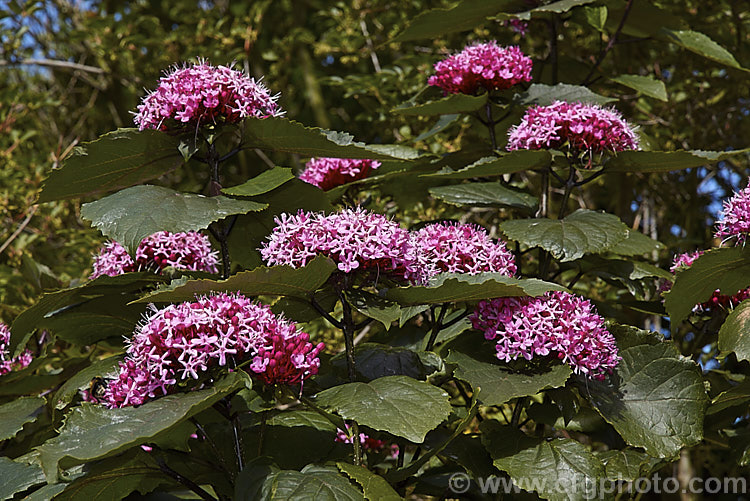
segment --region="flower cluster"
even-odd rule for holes
[[[416,276],[418,271],[415,265],[415,252],[408,231],[403,229],[396,223],[379,214],[369,212],[361,208],[343,210],[329,215],[299,211],[297,215],[283,214],[275,220],[276,226],[260,250],[262,257],[268,265],[289,265],[295,268],[304,266],[319,254],[328,256],[336,262],[339,270],[349,273],[355,270],[371,270],[408,279]]]
[[[381,165],[379,161],[367,159],[348,159],[323,157],[321,158],[314,158],[307,162],[305,170],[298,176],[301,180],[327,191],[335,187],[357,180],[366,178],[369,174],[371,170],[376,169]]]
[[[721,294],[721,290],[716,290],[708,301],[695,306],[693,311],[698,312],[708,311],[713,307],[731,308],[737,305],[746,299],[750,298],[750,288],[739,291],[732,296]],[[674,274],[689,268],[699,256],[700,257],[705,251],[696,251],[683,253],[675,256],[670,271]],[[662,289],[662,291],[670,290],[671,284],[667,283]]]
[[[509,130],[508,150],[554,148],[559,148],[567,144],[573,150],[579,152],[600,153],[639,149],[639,139],[633,128],[628,124],[616,110],[595,105],[577,102],[571,103],[556,101],[548,106],[532,106],[526,112],[520,124],[513,127]]]
[[[525,37],[529,25],[528,21],[524,21],[516,18],[512,18],[505,21],[504,26],[508,27],[514,32],[518,33],[521,37]]]
[[[516,46],[505,47],[497,45],[495,41],[484,43],[478,43],[468,46],[462,51],[436,63],[435,68],[436,74],[430,77],[428,81],[429,85],[440,87],[446,94],[462,93],[467,94],[474,94],[483,89],[490,91],[507,89],[521,82],[527,82],[531,81],[532,60],[528,57]]]
[[[0,376],[4,375],[14,370],[25,368],[31,363],[33,356],[31,351],[25,349],[22,353],[15,357],[11,357],[7,349],[11,336],[10,328],[5,324],[0,321]]]
[[[196,232],[189,232],[173,233],[162,231],[153,234],[143,239],[137,248],[135,260],[132,259],[123,246],[116,242],[109,242],[101,250],[94,260],[93,272],[90,278],[94,279],[102,275],[115,276],[125,273],[150,269],[159,271],[167,267],[173,267],[180,270],[201,271],[216,273],[217,257],[216,251],[212,251],[209,239],[203,234]]]
[[[613,336],[606,330],[602,317],[598,315],[589,301],[565,292],[552,291],[538,297],[509,297],[480,302],[471,319],[474,328],[483,331],[487,340],[497,339],[497,357],[507,362],[522,357],[529,360],[536,356],[553,356],[568,364],[577,372],[601,381],[619,362],[618,350]]]
[[[255,303],[241,294],[224,294],[202,297],[195,301],[172,305],[154,311],[136,331],[128,343],[126,360],[119,365],[119,374],[108,384],[101,401],[110,408],[141,404],[151,398],[174,392],[179,383],[197,379],[211,369],[251,361],[250,369],[266,383],[300,383],[308,377],[317,373],[319,365],[317,354],[325,347],[322,343],[314,346],[309,342],[309,335],[297,331],[295,324],[278,317],[265,305]]]
[[[750,183],[746,188],[735,193],[730,199],[725,201],[723,205],[722,219],[717,225],[716,237],[722,240],[726,240],[734,238],[737,245],[744,245],[750,232]]]
[[[388,447],[385,441],[373,438],[364,433],[360,433],[359,436],[362,447],[365,451],[379,452],[384,451],[387,447],[389,450],[392,459],[398,458],[399,446],[394,444]],[[337,435],[334,441],[350,444],[352,443],[352,439],[342,429],[337,429]],[[350,429],[350,425],[346,425],[348,432]]]
[[[235,122],[247,117],[264,118],[283,114],[277,102],[279,95],[271,95],[269,90],[260,82],[242,72],[227,66],[214,66],[201,62],[194,65],[176,69],[160,79],[158,87],[146,96],[137,108],[138,112],[134,120],[140,130],[149,129],[167,129],[168,120],[173,120],[178,124],[190,123],[198,125],[222,121]]]
[[[417,263],[426,276],[430,277],[442,272],[477,274],[481,272],[494,272],[501,273],[507,276],[512,276],[517,272],[513,254],[506,249],[504,243],[492,241],[484,228],[471,224],[437,223],[428,225],[413,233],[412,237],[416,251]]]

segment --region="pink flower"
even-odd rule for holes
[[[359,436],[362,447],[365,451],[380,452],[388,448],[392,459],[396,459],[398,456],[399,450],[398,446],[394,444],[389,447],[385,441],[373,438],[364,433],[360,433]],[[350,444],[352,443],[352,439],[342,429],[337,429],[337,435],[334,441]],[[348,432],[350,430],[350,426],[347,423],[346,427]]]
[[[307,334],[298,332],[295,324],[276,316],[268,306],[256,303],[240,294],[219,294],[199,298],[195,301],[171,305],[153,312],[137,330],[128,342],[126,359],[119,366],[119,373],[108,384],[101,402],[110,407],[139,405],[152,398],[175,392],[179,383],[198,379],[214,369],[221,367],[231,368],[244,361],[253,361],[249,368],[268,384],[283,383],[288,384],[299,383],[318,372],[319,361],[316,356],[324,347],[322,343],[313,348]]]
[[[417,262],[426,275],[430,277],[442,272],[476,274],[482,272],[494,272],[501,273],[509,277],[515,275],[516,267],[513,254],[507,250],[503,242],[493,242],[490,238],[485,229],[475,225],[450,223],[438,223],[428,225],[411,234],[416,252]]]
[[[358,270],[373,271],[380,274],[391,274],[397,277],[409,279],[418,275],[415,252],[408,232],[382,215],[369,212],[361,208],[343,210],[329,215],[299,211],[296,216],[283,214],[275,220],[276,226],[260,250],[261,256],[268,265],[288,265],[298,269],[320,254],[328,256],[336,262],[339,270],[348,273]]]
[[[376,169],[382,164],[378,161],[367,159],[360,160],[322,157],[324,158],[314,158],[306,163],[306,168],[299,177],[301,180],[314,185],[326,191],[338,186],[357,180],[366,178],[369,174],[371,170]]]
[[[0,376],[4,375],[14,370],[22,369],[28,366],[31,362],[33,358],[33,353],[29,350],[25,350],[16,357],[12,357],[7,348],[11,338],[11,333],[9,327],[0,321]]]
[[[529,22],[521,20],[516,18],[512,18],[505,21],[503,24],[508,27],[513,31],[521,35],[521,37],[525,37],[528,28]]]
[[[198,125],[225,121],[233,123],[247,117],[265,118],[271,116],[279,116],[283,114],[277,102],[279,95],[272,96],[269,90],[260,82],[228,66],[213,66],[202,62],[182,68],[176,68],[160,79],[157,89],[148,94],[137,108],[138,112],[134,120],[140,130],[149,129],[165,129],[187,123]]]
[[[736,193],[728,200],[723,202],[722,220],[717,223],[717,230],[714,237],[723,240],[727,240],[732,238],[736,238],[735,245],[744,245],[750,232],[750,184],[745,188]]]
[[[160,271],[165,268],[170,266],[179,270],[217,272],[217,253],[211,250],[211,245],[207,236],[197,232],[170,233],[162,230],[143,239],[136,250],[136,257],[134,262],[123,246],[116,242],[108,242],[94,259],[94,270],[90,278],[94,279],[102,275],[114,276],[129,272],[148,270]]]
[[[716,307],[727,308],[733,308],[744,300],[750,298],[750,288],[741,290],[732,296],[724,295],[717,289],[709,300],[703,303],[696,305],[693,309],[694,312],[704,312]],[[704,254],[704,251],[686,252],[675,256],[670,271],[675,275],[681,271],[688,269],[695,261],[699,257]],[[667,282],[662,288],[662,292],[671,289],[672,284]]]
[[[620,360],[614,338],[605,328],[603,318],[599,316],[589,301],[566,292],[552,291],[538,297],[511,297],[480,301],[477,308],[470,318],[474,328],[483,331],[487,340],[497,339],[497,358],[506,362],[522,357],[528,361],[535,356],[554,356],[571,366],[577,372],[601,381],[607,373],[611,373]]]
[[[440,87],[447,94],[463,93],[468,94],[474,94],[483,89],[489,91],[507,89],[521,82],[527,82],[531,81],[532,60],[528,57],[516,46],[504,47],[498,46],[496,40],[485,43],[476,43],[467,47],[462,51],[447,58],[435,64],[436,74],[430,77],[428,81],[429,85]]]
[[[633,129],[616,110],[595,105],[577,102],[571,103],[556,101],[548,106],[533,106],[528,109],[520,124],[513,127],[509,130],[508,150],[553,148],[558,149],[566,145],[576,152],[600,153],[639,149],[639,139]]]

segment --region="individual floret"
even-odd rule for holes
[[[377,160],[363,159],[348,159],[323,157],[321,158],[314,158],[307,162],[305,170],[301,173],[299,178],[303,181],[316,186],[326,191],[341,185],[365,178],[369,175],[370,171],[378,168],[381,164]]]

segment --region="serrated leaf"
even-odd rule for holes
[[[129,188],[94,202],[83,204],[81,208],[81,217],[89,221],[105,235],[120,243],[132,255],[143,238],[160,231],[180,232],[195,231],[207,228],[211,223],[232,215],[261,211],[268,205],[252,201],[232,199],[224,196],[207,197],[195,194],[182,193],[160,186],[144,185]]]
[[[666,248],[662,243],[649,237],[638,231],[631,229],[626,238],[613,246],[607,249],[608,253],[624,256],[640,256],[652,253]]]
[[[267,170],[242,184],[232,187],[222,189],[222,192],[231,196],[244,196],[246,197],[255,196],[266,193],[275,189],[294,177],[291,168],[277,167]]]
[[[45,482],[45,478],[41,468],[34,464],[25,464],[19,461],[14,461],[4,456],[0,456],[0,499],[4,500],[13,498],[16,493],[22,492],[35,485],[41,484]]]
[[[732,54],[709,37],[702,33],[690,30],[671,30],[667,28],[662,28],[661,33],[666,39],[692,52],[711,60],[733,68],[743,69]]]
[[[696,259],[689,268],[678,272],[672,287],[665,297],[665,307],[669,315],[672,331],[676,331],[680,323],[688,316],[695,306],[707,301],[717,289],[724,295],[732,296],[740,290],[750,286],[750,247],[733,247],[727,248],[711,249]]]
[[[52,401],[56,409],[63,409],[70,403],[80,390],[88,386],[94,377],[101,377],[114,372],[117,367],[118,362],[123,359],[123,355],[116,355],[100,360],[94,362],[90,365],[73,376],[69,378],[65,382],[56,393]]]
[[[399,501],[403,499],[397,494],[384,478],[362,467],[342,462],[335,463],[339,470],[355,481],[361,486],[364,492],[365,499],[369,501]]]
[[[540,247],[548,251],[556,258],[564,262],[578,259],[586,254],[604,252],[626,238],[629,233],[628,227],[621,222],[617,216],[607,213],[582,209],[578,209],[573,213],[560,220],[544,218],[538,219],[523,219],[506,221],[500,224],[500,229],[511,240],[517,241],[531,248]]]
[[[390,376],[377,379],[369,383],[349,383],[324,390],[316,396],[316,402],[319,406],[333,410],[345,419],[352,419],[363,425],[399,436],[416,443],[423,443],[426,433],[437,427],[451,412],[448,394],[433,385],[404,376]]]
[[[39,397],[22,397],[7,403],[0,405],[0,441],[14,437],[18,432],[22,430],[25,424],[35,421],[46,405],[46,399]]]
[[[443,171],[423,175],[422,177],[433,177],[441,179],[463,179],[504,175],[527,170],[531,170],[546,167],[551,163],[551,154],[546,150],[518,150],[503,155],[499,157],[485,157],[457,171]]]
[[[401,310],[399,305],[369,292],[358,289],[347,293],[350,304],[359,312],[368,317],[376,320],[382,323],[388,331],[392,323],[400,318],[401,314]]]
[[[703,437],[703,424],[707,397],[700,368],[691,360],[681,356],[672,342],[658,342],[652,334],[633,327],[610,325],[609,329],[617,341],[621,360],[611,377],[604,381],[589,380],[583,392],[589,395],[593,405],[606,421],[610,423],[630,446],[643,447],[648,454],[655,457],[674,458],[681,448],[696,445]]]
[[[518,397],[534,395],[545,389],[556,388],[564,385],[572,372],[571,368],[564,364],[553,365],[540,374],[513,373],[497,365],[478,360],[458,351],[451,350],[445,362],[457,365],[454,372],[455,377],[469,383],[474,390],[476,397],[487,406],[500,405]]]
[[[390,112],[398,115],[415,116],[424,116],[468,113],[479,109],[486,105],[488,97],[488,93],[484,93],[478,96],[466,94],[454,94],[437,100],[422,104],[416,104],[412,102],[407,102],[391,110]]]
[[[632,449],[625,449],[623,450],[614,450],[595,452],[595,454],[605,465],[607,479],[614,480],[634,481],[638,478],[644,475],[643,468],[651,464],[655,459],[640,451]]]
[[[650,77],[638,75],[617,75],[619,76],[609,78],[610,80],[635,90],[647,96],[655,98],[665,102],[668,101],[666,90],[666,88],[663,82]]]
[[[531,211],[537,206],[538,200],[535,196],[503,186],[498,182],[486,182],[482,183],[468,183],[456,185],[430,188],[429,192],[432,196],[452,205],[463,206],[500,207],[511,207]]]
[[[51,482],[56,481],[59,467],[65,467],[113,455],[145,442],[168,430],[197,413],[211,406],[220,399],[245,385],[245,381],[239,373],[230,373],[211,388],[203,390],[166,396],[136,407],[128,407],[117,409],[108,409],[102,406],[85,403],[75,409],[69,414],[59,435],[47,441],[39,447],[40,457],[46,478]]]
[[[273,473],[265,478],[260,497],[254,499],[261,501],[306,501],[310,500],[321,501],[361,501],[365,499],[363,495],[348,479],[333,468],[319,467],[308,467],[301,471],[283,470]],[[241,497],[237,499],[252,499]]]
[[[139,131],[134,128],[125,128],[108,133],[93,141],[76,148],[74,155],[65,160],[62,167],[52,171],[46,180],[38,201],[42,203],[57,200],[82,197],[129,187],[158,177],[175,169],[185,162],[179,151],[180,139],[160,131],[150,130]]]
[[[720,328],[718,336],[718,346],[722,356],[730,352],[734,352],[739,360],[750,360],[750,300],[745,300],[733,309]]]
[[[508,277],[498,273],[490,273],[486,272],[474,275],[443,273],[431,279],[429,286],[414,286],[394,288],[387,291],[386,296],[402,305],[434,304],[477,300],[501,297],[528,296],[537,296],[552,290],[567,290],[556,284],[535,279],[519,279]]]
[[[527,105],[536,105],[547,106],[558,100],[562,101],[571,102],[579,101],[585,103],[605,105],[618,99],[602,96],[591,91],[587,87],[561,83],[556,85],[536,84],[532,84],[526,92],[520,94],[519,99],[520,104]]]
[[[620,152],[615,156],[610,158],[605,165],[605,173],[626,172],[665,172],[709,165],[737,155],[748,155],[750,148],[724,152],[693,150],[688,151],[680,150],[667,152],[659,151],[628,151]]]

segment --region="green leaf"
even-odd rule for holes
[[[734,352],[739,360],[750,360],[750,300],[745,300],[732,310],[719,330],[718,339],[718,345],[720,352],[724,355],[730,352]]]
[[[527,105],[538,105],[547,106],[558,100],[570,102],[578,101],[586,103],[597,104],[603,105],[612,102],[617,101],[617,99],[599,95],[582,86],[561,83],[553,86],[544,84],[532,84],[526,92],[520,94],[519,100],[520,104]]]
[[[417,136],[414,140],[414,142],[418,142],[427,139],[440,132],[444,130],[454,123],[460,118],[460,114],[449,114],[440,116],[439,118],[431,128]]]
[[[508,277],[498,273],[485,273],[474,275],[443,273],[431,279],[429,286],[414,286],[394,288],[389,290],[385,296],[403,305],[434,304],[477,300],[501,297],[536,296],[552,290],[567,290],[556,284],[535,279],[519,279]]]
[[[680,150],[667,152],[657,151],[628,151],[620,152],[615,156],[610,158],[605,165],[605,173],[626,172],[662,172],[679,170],[712,164],[737,155],[748,155],[749,149],[729,151],[724,152],[693,150],[688,151]]]
[[[668,101],[666,90],[666,88],[663,82],[650,77],[638,75],[618,75],[618,76],[610,78],[610,80],[635,90],[647,96],[655,98],[665,102]]]
[[[5,404],[0,405],[0,441],[6,440],[13,437],[22,430],[25,424],[35,421],[46,405],[46,399],[39,397],[22,397]]]
[[[356,372],[359,378],[365,381],[372,381],[386,376],[403,375],[419,380],[424,380],[431,372],[422,362],[417,352],[401,347],[396,347],[375,343],[364,343],[356,346],[354,351]],[[331,365],[339,370],[341,374],[346,374],[346,365],[345,354],[332,358]]]
[[[476,96],[465,94],[454,94],[437,100],[422,104],[416,104],[410,101],[408,101],[390,111],[396,115],[416,116],[445,115],[450,114],[468,113],[482,108],[487,102],[488,94],[484,93]]]
[[[546,150],[517,150],[503,155],[499,157],[485,157],[457,171],[447,170],[442,170],[436,173],[425,174],[421,177],[434,177],[442,179],[463,179],[503,175],[528,170],[532,170],[547,167],[551,161],[551,154]]]
[[[261,501],[306,501],[310,500],[321,501],[364,501],[364,496],[347,478],[340,474],[334,468],[310,466],[301,471],[283,470],[273,473],[265,478],[260,496],[256,498],[248,498],[240,497],[236,499],[257,499]]]
[[[673,332],[677,329],[680,323],[688,316],[695,306],[707,301],[716,290],[720,290],[721,294],[731,296],[750,285],[750,247],[732,247],[726,248],[711,249],[696,259],[690,267],[677,273],[673,286],[666,295],[665,302],[665,307],[670,317],[671,327]]]
[[[565,438],[546,439],[526,436],[523,432],[513,427],[500,425],[497,421],[485,420],[480,425],[483,443],[493,459],[493,464],[499,469],[508,473],[515,484],[522,489],[537,492],[541,498],[553,501],[573,501],[589,499],[590,486],[599,484],[599,479],[605,476],[605,468],[601,461],[582,444],[574,440]]]
[[[400,318],[401,314],[401,310],[398,304],[361,289],[357,289],[347,293],[347,297],[354,308],[365,316],[376,320],[382,323],[388,331],[392,323]]]
[[[551,12],[560,14],[568,11],[578,6],[594,3],[595,0],[558,0],[535,8],[517,15],[519,19],[527,20],[531,19],[532,15],[535,13]]]
[[[511,207],[533,212],[538,203],[538,199],[532,195],[506,187],[498,182],[478,182],[430,188],[429,192],[432,196],[452,205],[463,206],[502,207]]]
[[[692,52],[711,60],[733,68],[743,69],[732,54],[709,37],[702,33],[690,30],[673,30],[666,28],[662,28],[661,33],[666,39]]]
[[[96,361],[70,378],[69,377],[56,393],[53,400],[55,409],[63,409],[71,402],[81,389],[87,388],[91,382],[96,377],[102,377],[108,374],[115,372],[119,362],[123,359],[123,355],[117,355]]]
[[[41,463],[48,481],[57,479],[58,469],[113,455],[148,441],[153,438],[212,405],[220,399],[245,385],[245,380],[238,372],[229,374],[209,389],[167,396],[146,403],[138,407],[128,407],[117,409],[110,409],[86,403],[74,409],[68,416],[59,436],[49,440],[39,447]]]
[[[586,6],[583,10],[587,23],[598,31],[603,32],[608,16],[608,10],[606,6]]]
[[[281,118],[272,118],[263,119],[249,118],[244,121],[245,129],[243,135],[242,148],[255,148],[295,154],[305,157],[330,157],[387,160],[413,160],[420,156],[421,152],[409,147],[397,145],[368,145],[353,140],[353,136],[347,133],[331,131],[313,127],[306,127],[300,123]]]
[[[586,254],[603,252],[626,238],[629,233],[628,227],[621,222],[617,216],[607,213],[583,209],[579,209],[561,220],[544,218],[540,219],[523,219],[506,221],[500,224],[500,228],[510,240],[517,241],[531,248],[540,247],[548,251],[556,258],[564,262],[577,259]]]
[[[41,484],[45,482],[45,478],[41,468],[34,464],[25,464],[21,462],[14,461],[4,456],[0,456],[0,499],[4,500],[13,498],[16,493],[22,492],[35,485]]]
[[[640,256],[650,254],[656,251],[664,250],[665,246],[662,243],[649,237],[638,231],[630,229],[627,237],[613,246],[607,249],[607,253],[624,256]]]
[[[222,189],[222,192],[231,196],[243,196],[248,197],[263,194],[273,190],[295,177],[292,172],[292,168],[274,167],[249,180],[242,184],[232,187]]]
[[[132,255],[143,238],[160,231],[181,232],[205,229],[212,223],[228,216],[263,210],[268,205],[251,201],[233,199],[222,196],[210,197],[194,194],[182,193],[160,186],[144,185],[129,188],[94,202],[83,204],[81,211],[81,217],[89,221],[105,235],[120,243]]]
[[[403,499],[397,494],[384,478],[360,466],[356,466],[348,463],[338,462],[336,464],[339,470],[358,483],[363,488],[365,499],[369,501],[399,501]]]
[[[259,267],[253,270],[236,273],[226,280],[190,280],[171,289],[156,291],[135,302],[142,303],[191,301],[198,295],[204,295],[218,290],[230,292],[241,292],[248,296],[267,295],[291,296],[305,299],[327,281],[331,274],[336,269],[336,265],[328,257],[320,256],[309,262],[306,266],[296,269],[286,265],[269,267]]]
[[[423,443],[426,433],[437,427],[451,412],[448,394],[435,386],[404,376],[390,376],[377,379],[369,383],[354,382],[334,387],[320,392],[316,397],[316,403],[322,407],[332,409],[345,419],[353,419],[365,426],[390,433],[416,443]]]
[[[564,364],[553,365],[538,374],[515,373],[501,367],[499,365],[478,360],[458,351],[451,350],[445,362],[457,365],[454,373],[456,377],[471,384],[477,398],[486,405],[490,406],[503,404],[514,398],[537,394],[544,389],[555,388],[563,386],[572,372],[571,368]]]
[[[744,405],[750,400],[750,380],[747,379],[727,390],[722,392],[713,399],[710,406],[707,411],[707,415],[715,414],[729,408]]]
[[[644,470],[649,468],[655,459],[640,451],[632,449],[625,449],[623,450],[613,450],[597,452],[595,454],[604,464],[607,478],[611,480],[621,480],[633,482],[640,477],[644,476],[649,473]]]
[[[108,133],[93,141],[76,148],[73,155],[65,160],[62,167],[52,171],[46,180],[38,201],[40,203],[71,198],[77,198],[120,189],[139,184],[159,177],[182,165],[185,161],[179,151],[180,139],[160,131],[149,130],[139,131],[133,128],[125,128]]]
[[[609,329],[617,341],[621,360],[612,376],[604,381],[589,380],[581,390],[589,395],[594,406],[604,419],[611,424],[629,445],[643,448],[652,457],[675,458],[681,448],[696,445],[703,437],[703,423],[707,397],[700,368],[691,360],[681,356],[672,342],[658,342],[653,334],[628,326],[609,325]]]

